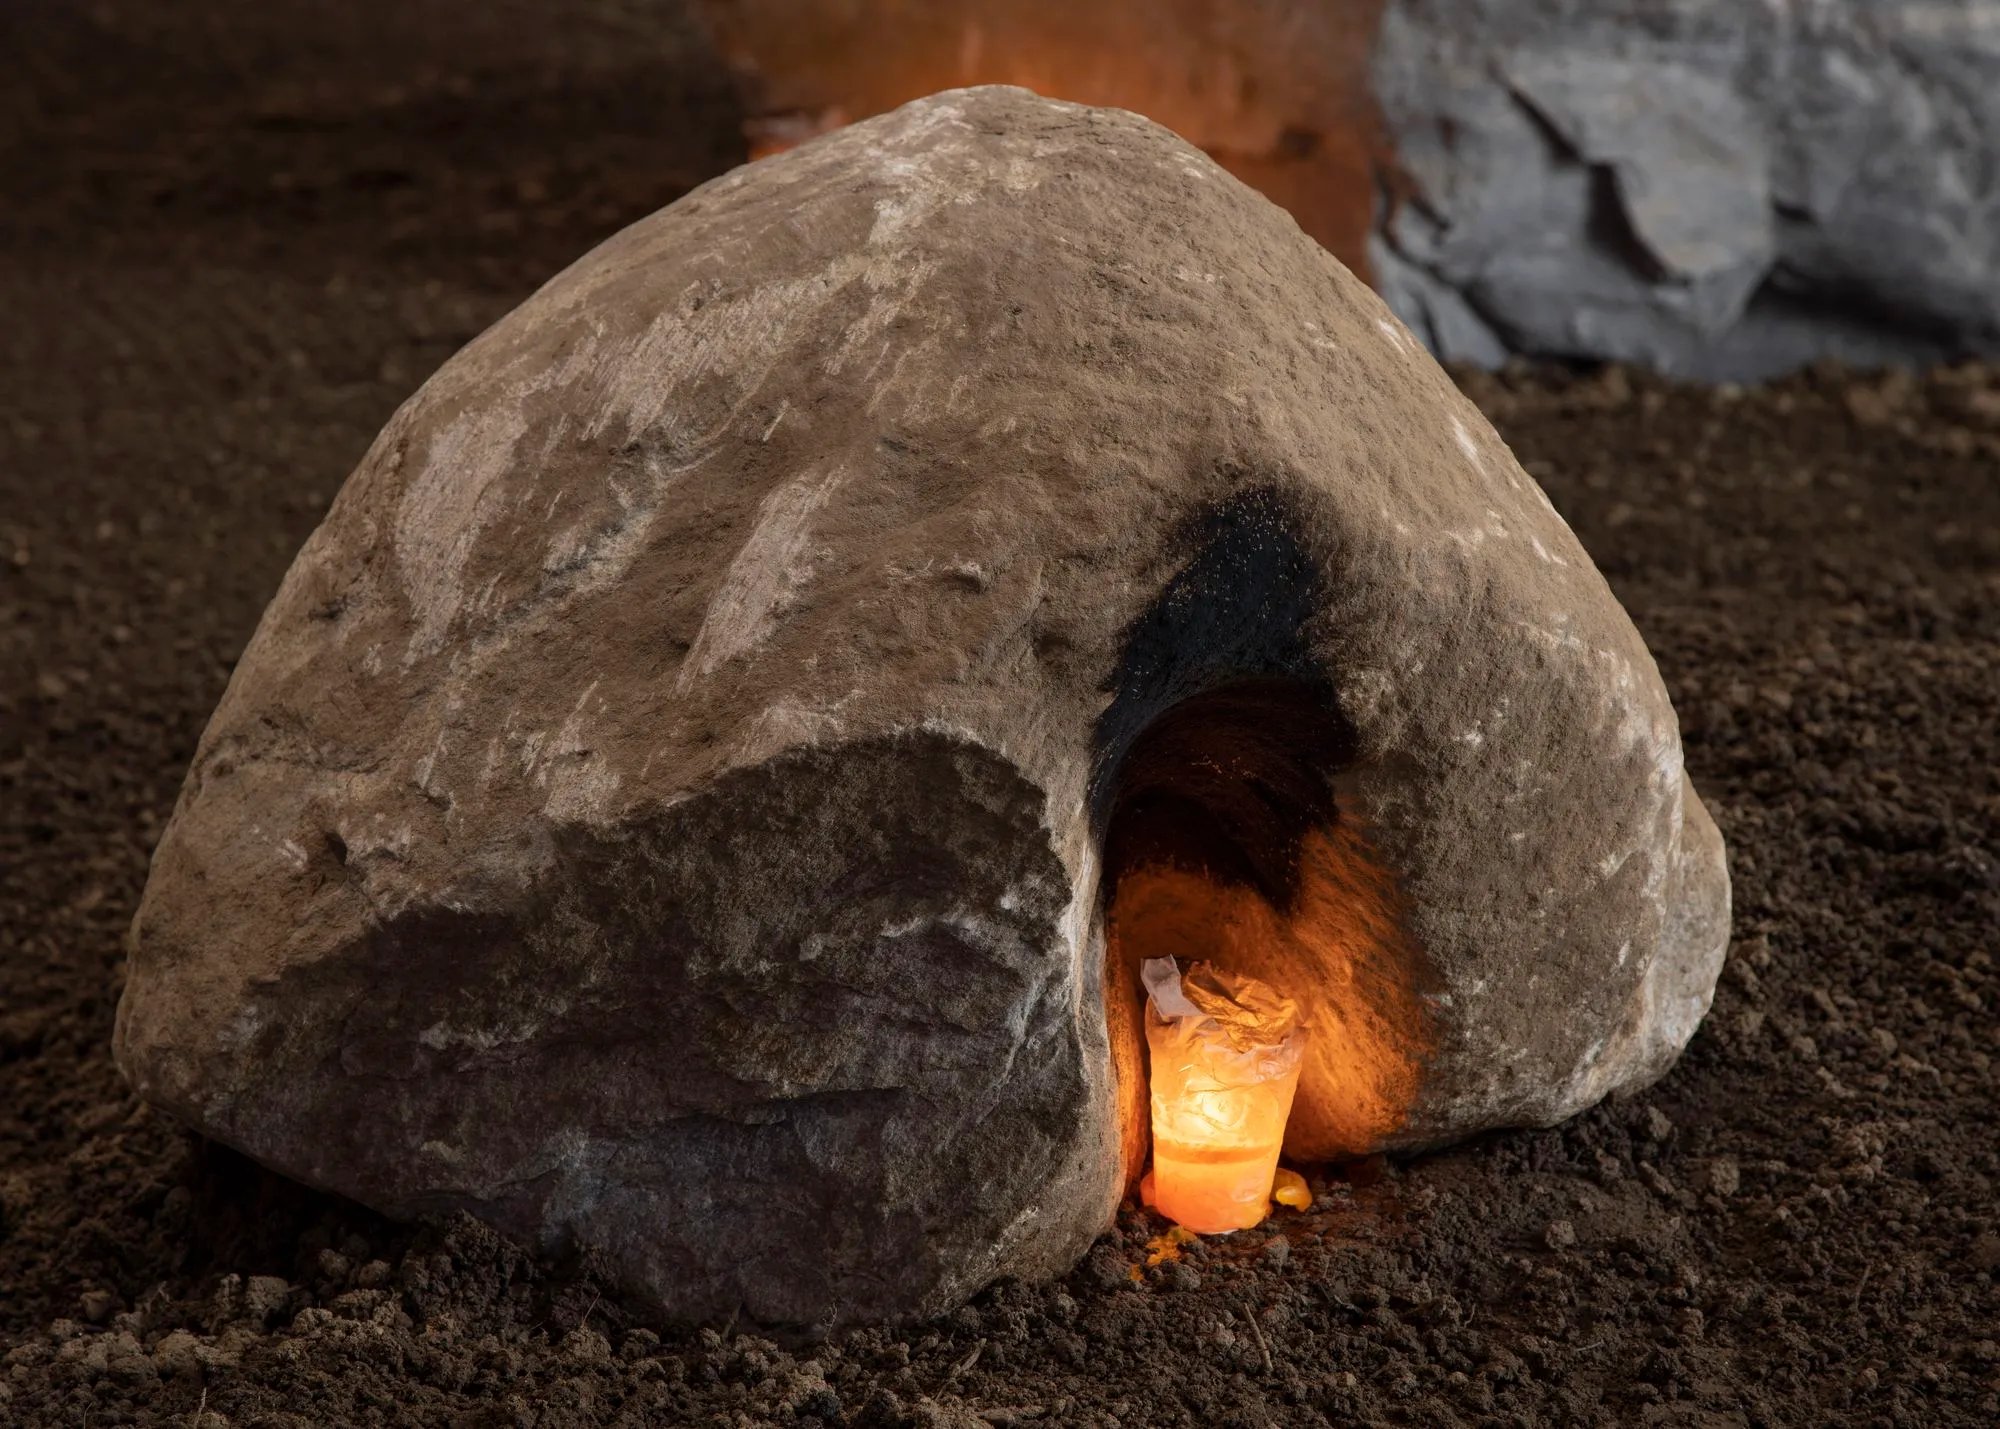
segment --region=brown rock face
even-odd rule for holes
[[[1644,645],[1573,537],[1487,425],[1373,295],[1278,211],[1169,133],[1135,117],[989,88],[943,94],[720,179],[602,245],[450,362],[395,416],[293,566],[205,734],[136,921],[117,1055],[148,1099],[285,1172],[405,1216],[462,1207],[544,1245],[591,1245],[664,1312],[813,1327],[937,1311],[996,1277],[1063,1269],[1103,1226],[1145,1152],[1136,958],[1204,955],[1282,987],[1307,1007],[1313,1038],[1290,1139],[1304,1157],[1431,1144],[1493,1126],[1550,1122],[1664,1072],[1704,1012],[1728,934],[1722,845],[1682,774],[1676,721]]]

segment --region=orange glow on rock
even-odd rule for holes
[[[1081,6],[1066,0],[704,0],[703,10],[746,95],[753,157],[779,151],[833,124],[878,114],[939,90],[982,84],[1013,84],[1053,98],[1133,110],[1174,130],[1292,213],[1303,229],[1364,276],[1365,249],[1385,147],[1365,78],[1382,0],[1104,0]]]
[[[1107,1014],[1120,1084],[1120,1108],[1129,1184],[1144,1168],[1149,1137],[1139,964],[1148,958],[1172,956],[1185,966],[1199,960],[1265,982],[1296,1000],[1309,1038],[1283,1145],[1287,1158],[1310,1163],[1372,1153],[1405,1124],[1432,1041],[1418,983],[1419,960],[1401,930],[1395,884],[1350,821],[1308,833],[1301,844],[1297,896],[1285,914],[1253,888],[1168,863],[1143,864],[1121,872],[1107,919]]]

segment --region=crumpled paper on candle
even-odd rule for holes
[[[1140,970],[1147,991],[1149,1015],[1148,1039],[1157,1067],[1163,1053],[1190,1070],[1197,1066],[1221,1080],[1224,1066],[1233,1063],[1240,1076],[1226,1080],[1241,1086],[1270,1081],[1292,1072],[1302,1059],[1304,1042],[1297,1003],[1263,982],[1197,961],[1183,977],[1174,958],[1145,959]],[[1218,1034],[1227,1045],[1228,1053],[1215,1044]]]

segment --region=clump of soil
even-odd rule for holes
[[[1990,1424],[2000,1418],[2000,1238],[1995,942],[2000,906],[2000,373],[1970,366],[1917,379],[1819,371],[1752,392],[1679,388],[1618,370],[1463,378],[1581,534],[1658,655],[1684,721],[1690,769],[1731,843],[1738,934],[1715,1009],[1678,1068],[1652,1092],[1549,1131],[1511,1133],[1426,1158],[1315,1171],[1315,1207],[1161,1257],[1158,1223],[1134,1211],[1063,1284],[997,1287],[943,1321],[786,1348],[735,1325],[689,1335],[639,1323],[578,1264],[538,1264],[472,1223],[407,1228],[276,1178],[159,1120],[129,1097],[107,1056],[122,933],[201,725],[286,562],[389,411],[446,355],[592,241],[740,157],[737,119],[714,56],[670,10],[624,5],[352,6],[315,17],[216,0],[201,23],[111,5],[0,18],[0,53],[12,56],[0,125],[0,724],[0,1425],[1160,1424]]]

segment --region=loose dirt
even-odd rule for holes
[[[37,0],[0,21],[0,430],[0,1425],[1274,1425],[1349,1424],[1987,1425],[2000,1420],[2000,1099],[1994,959],[2000,919],[2000,373],[1969,367],[1914,380],[1819,371],[1754,392],[1681,389],[1621,371],[1463,378],[1576,528],[1652,644],[1683,717],[1690,769],[1731,843],[1738,932],[1714,1011],[1677,1069],[1653,1091],[1551,1130],[1502,1134],[1429,1158],[1314,1169],[1315,1207],[1159,1259],[1159,1224],[1132,1213],[1063,1284],[997,1287],[943,1321],[787,1349],[738,1324],[690,1335],[640,1323],[577,1264],[538,1264],[471,1223],[409,1228],[282,1181],[153,1117],[127,1094],[107,1056],[123,932],[201,725],[285,564],[384,418],[445,356],[590,243],[742,157],[721,65],[669,7],[641,3],[297,6],[215,0],[196,13]]]

